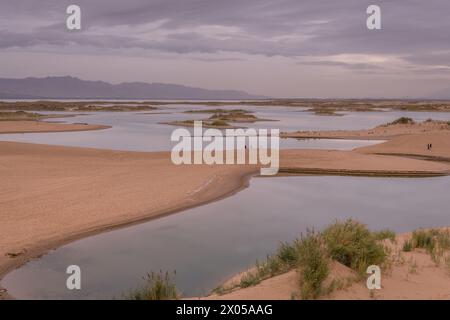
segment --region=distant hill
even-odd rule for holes
[[[200,100],[221,100],[234,99],[238,100],[251,99],[261,99],[267,97],[252,95],[242,91],[226,90],[209,90],[205,89],[172,84],[133,82],[129,82],[117,84],[112,84],[101,81],[88,81],[79,79],[74,77],[67,76],[65,77],[55,77],[14,79],[0,78],[0,99],[107,99],[168,99],[177,100],[181,99]]]

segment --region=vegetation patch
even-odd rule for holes
[[[172,277],[168,272],[164,273],[161,271],[158,273],[152,272],[148,274],[144,277],[145,283],[141,288],[136,289],[125,295],[124,294],[124,299],[131,300],[172,300],[180,298],[173,279],[176,275],[175,271]]]
[[[300,293],[302,299],[317,299],[323,292],[323,283],[327,278],[330,272],[328,251],[320,234],[316,234],[313,232],[308,232],[307,236],[302,238],[297,244],[298,270],[300,277]]]
[[[351,219],[344,222],[337,222],[323,231],[323,236],[328,247],[331,258],[345,265],[362,274],[366,271],[367,267],[371,265],[381,265],[385,262],[387,255],[384,246],[377,241],[377,236],[364,225]]]
[[[401,117],[387,124],[389,127],[389,125],[406,124],[411,124],[409,125],[415,124],[415,121],[411,118],[405,117]]]
[[[37,113],[33,113],[22,111],[0,111],[0,121],[16,121],[31,120],[35,120],[40,119],[45,117],[46,116]]]
[[[299,276],[299,294],[294,294],[293,298],[310,299],[316,299],[322,295],[329,294],[335,289],[344,288],[355,280],[333,279],[329,285],[325,285],[326,281],[330,274],[330,264],[333,259],[349,267],[360,274],[366,271],[367,267],[373,264],[385,267],[388,253],[382,242],[387,239],[395,239],[395,234],[389,230],[374,232],[369,231],[365,225],[351,219],[346,221],[334,223],[321,232],[310,231],[291,242],[282,242],[274,254],[268,255],[262,263],[257,261],[255,267],[243,274],[239,283],[227,287],[221,286],[213,291],[218,294],[225,294],[237,288],[244,288],[256,285],[268,278],[296,269]]]
[[[34,111],[81,111],[85,112],[96,111],[112,111],[116,112],[123,111],[137,111],[154,110],[158,108],[141,102],[120,102],[120,103],[112,101],[75,101],[71,102],[59,101],[47,101],[43,100],[41,101],[24,101],[10,102],[0,101],[0,110],[11,110]]]
[[[437,265],[442,261],[440,260],[449,261],[450,259],[450,234],[448,230],[424,229],[420,229],[414,231],[411,239],[404,242],[403,249],[406,252],[411,251],[417,248],[426,250],[426,252],[430,254],[433,260]]]

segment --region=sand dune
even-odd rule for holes
[[[289,138],[308,139],[312,138],[317,139],[347,139],[382,140],[389,139],[403,135],[417,134],[421,133],[445,131],[450,133],[450,123],[442,121],[431,120],[418,123],[407,123],[405,124],[401,123],[381,125],[371,129],[355,130],[340,130],[318,131],[306,131],[284,132],[279,135],[284,138]]]
[[[397,235],[396,243],[390,243],[392,264],[391,268],[382,274],[382,289],[374,291],[372,297],[364,281],[353,282],[350,286],[333,292],[328,296],[321,297],[321,299],[348,300],[367,300],[372,299],[385,300],[408,299],[427,300],[450,299],[450,279],[448,266],[444,263],[437,265],[432,259],[430,254],[426,253],[424,249],[416,249],[410,252],[402,252],[402,246],[405,240],[411,238],[411,233]],[[298,273],[294,270],[265,280],[254,286],[233,291],[223,295],[214,294],[204,299],[221,300],[233,299],[240,300],[290,300],[293,293],[298,292],[299,284]],[[331,265],[329,278],[336,279],[344,279],[353,278],[357,275],[353,270],[335,261]],[[239,281],[242,273],[229,280],[226,285],[231,286]]]

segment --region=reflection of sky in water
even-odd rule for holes
[[[209,114],[196,114],[182,113],[185,111],[195,109],[210,109],[214,107],[205,106],[173,105],[171,106],[162,106],[160,110],[139,113],[133,112],[99,112],[76,116],[72,118],[52,119],[49,121],[56,121],[77,122],[109,125],[114,127],[106,130],[79,132],[40,133],[28,134],[9,134],[0,136],[1,140],[73,146],[136,151],[159,151],[170,150],[176,144],[170,141],[170,137],[175,127],[158,123],[178,120],[203,119],[209,118]],[[428,118],[450,120],[450,114],[446,113],[412,112],[362,112],[348,113],[343,116],[318,116],[299,108],[281,107],[234,106],[230,108],[241,108],[253,111],[260,118],[275,119],[280,121],[260,122],[244,125],[258,129],[280,129],[280,131],[303,130],[361,129],[368,128],[394,120],[402,116],[408,116],[420,121]],[[376,142],[345,140],[308,140],[280,139],[280,148],[314,148],[337,149],[351,149]]]
[[[187,296],[205,293],[225,279],[253,264],[256,259],[264,259],[267,253],[273,252],[281,241],[291,240],[309,227],[322,228],[337,219],[355,218],[367,224],[374,230],[390,228],[399,233],[417,228],[450,225],[450,218],[448,214],[450,179],[446,177],[415,179],[347,177],[303,177],[253,178],[250,187],[229,198],[152,221],[86,238],[62,247],[38,260],[33,261],[6,276],[2,282],[12,295],[21,298],[107,298],[116,297],[141,283],[144,275],[151,270],[177,270],[177,285]],[[71,264],[78,264],[82,270],[82,291],[71,291],[65,290],[65,268]]]

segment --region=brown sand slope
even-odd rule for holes
[[[445,175],[450,172],[450,164],[398,157],[360,153],[352,151],[309,150],[283,150],[281,153],[281,160],[280,173],[295,174],[322,174],[380,176],[422,176]]]
[[[110,128],[110,126],[99,125],[79,124],[73,124],[55,123],[36,121],[0,121],[0,134],[21,133],[55,132],[80,131],[94,130],[98,130]]]
[[[401,248],[405,239],[411,239],[411,233],[397,236],[397,242],[393,244],[391,256],[393,260],[391,269],[382,273],[382,290],[376,290],[372,296],[366,286],[364,280],[350,283],[348,287],[335,291],[328,296],[322,297],[322,299],[335,299],[339,300],[356,299],[385,299],[389,300],[400,299],[450,299],[450,270],[445,263],[436,264],[431,258],[431,256],[422,249],[416,249],[411,252],[403,252]],[[296,271],[291,271],[263,281],[258,285],[238,290],[222,295],[213,294],[205,299],[225,299],[248,300],[254,299],[269,300],[290,300],[293,293],[298,293],[299,279]],[[333,261],[329,278],[346,280],[355,276],[354,271],[339,263]],[[239,281],[239,276],[236,276],[226,284],[231,286]]]
[[[415,156],[445,161],[450,161],[450,131],[441,131],[437,132],[430,132],[396,137],[384,143],[355,149],[361,153],[384,154]],[[431,150],[427,149],[427,144],[432,143]]]

